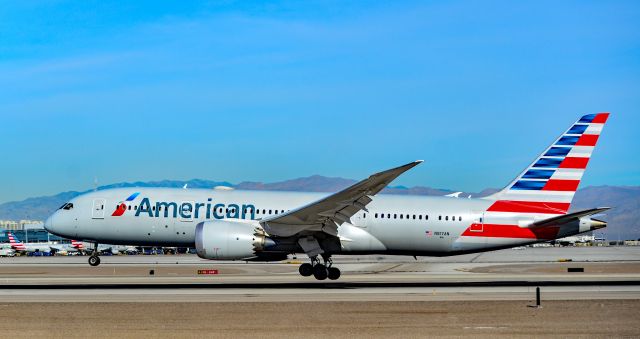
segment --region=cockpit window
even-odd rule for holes
[[[73,208],[73,204],[71,203],[65,203],[64,205],[59,208],[59,209],[70,210]]]

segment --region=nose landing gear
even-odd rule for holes
[[[299,266],[299,273],[303,276],[307,277],[312,275],[318,280],[326,280],[324,279],[336,280],[340,277],[341,273],[339,269],[332,266],[333,264],[330,256],[323,255],[324,263],[320,263],[320,261],[317,256],[310,258],[312,263],[305,263]]]
[[[94,243],[93,250],[88,260],[89,265],[94,267],[100,265],[100,259],[98,253],[98,243]]]
[[[100,264],[100,260],[99,256],[93,254],[89,257],[88,262],[91,266],[98,266]]]

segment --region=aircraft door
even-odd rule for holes
[[[484,233],[484,212],[481,212],[477,214],[473,221],[472,225],[471,225],[469,230],[472,232]]]
[[[106,200],[101,198],[99,198],[93,200],[92,214],[92,219],[104,219],[105,215],[105,206]]]
[[[355,226],[365,229],[367,228],[367,221],[370,217],[371,219],[371,214],[362,210],[354,215],[353,220]]]
[[[487,231],[486,226],[487,228],[485,217],[486,217],[484,211],[477,213],[475,218],[472,224],[469,229],[469,230],[475,234],[475,244],[476,248],[481,249],[487,247],[487,238],[485,232]]]

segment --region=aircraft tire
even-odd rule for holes
[[[308,263],[303,263],[305,264],[300,265],[299,270],[300,275],[307,277],[312,275],[314,271],[314,269],[312,265]]]
[[[338,268],[334,267],[331,267],[327,269],[328,273],[328,279],[332,280],[336,280],[340,278],[341,274],[340,270]]]
[[[97,256],[90,256],[88,260],[90,266],[96,266],[100,265],[100,258]]]
[[[325,280],[327,277],[328,273],[327,269],[324,265],[320,264],[318,264],[313,267],[313,273],[314,277],[318,280]]]

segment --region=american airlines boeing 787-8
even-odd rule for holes
[[[506,187],[493,195],[481,198],[465,198],[420,196],[377,195],[397,177],[422,162],[418,161],[375,174],[335,194],[288,192],[247,191],[228,189],[122,188],[104,190],[88,193],[71,200],[49,217],[45,224],[47,230],[60,236],[98,243],[165,246],[195,246],[201,258],[220,260],[281,260],[294,253],[305,253],[311,260],[299,267],[300,274],[322,280],[339,278],[340,270],[332,264],[331,255],[380,254],[423,256],[447,256],[501,249],[550,240],[595,230],[606,226],[605,222],[591,218],[608,208],[594,208],[568,214],[570,205],[609,113],[584,115],[556,140]],[[101,262],[95,250],[88,262],[95,267]]]

